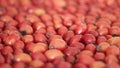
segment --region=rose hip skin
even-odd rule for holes
[[[79,54],[78,57],[77,62],[79,62],[83,63],[87,65],[91,65],[94,61],[95,62],[94,58],[88,55]]]
[[[34,38],[35,42],[46,42],[47,40],[46,36],[43,34],[34,34]]]
[[[25,64],[21,62],[17,62],[13,64],[13,68],[25,68]]]
[[[95,59],[98,60],[104,60],[105,58],[105,54],[101,52],[96,52],[96,54],[94,56]]]
[[[82,39],[85,44],[95,43],[96,42],[96,38],[91,34],[86,34],[82,36]]]
[[[45,52],[48,48],[47,44],[39,42],[40,43],[33,43],[29,44],[26,46],[26,50],[28,50],[28,51],[33,53],[36,52]]]
[[[25,35],[22,37],[22,41],[24,41],[24,43],[28,43],[33,42],[33,36],[31,35]]]
[[[83,43],[77,42],[75,42],[69,45],[72,47],[76,47],[81,50],[82,50],[86,47],[85,46]]]
[[[60,50],[54,49],[49,49],[51,50],[47,50],[45,53],[45,57],[46,56],[48,60],[53,60],[57,58],[63,57],[64,55]]]
[[[89,56],[93,56],[93,52],[89,50],[86,50],[82,51],[78,54],[88,55]]]
[[[33,59],[30,57],[31,56],[25,53],[18,53],[16,54],[15,54],[14,58],[15,56],[15,61],[19,62],[19,61],[27,63],[31,61]]]
[[[87,27],[85,23],[80,23],[75,29],[75,33],[77,34],[81,34],[85,32],[87,29]]]
[[[21,32],[24,31],[28,34],[32,34],[33,33],[33,29],[30,25],[26,24],[22,24],[22,26],[21,24],[19,29]]]
[[[40,60],[44,62],[48,61],[47,60],[46,56],[42,53],[40,52],[36,52],[31,54],[32,59],[36,60]]]
[[[66,48],[67,46],[66,42],[62,39],[54,39],[50,42],[49,47],[51,49],[55,49],[53,48],[58,49],[62,50]]]

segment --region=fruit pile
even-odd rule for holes
[[[0,0],[0,68],[120,68],[120,0]]]

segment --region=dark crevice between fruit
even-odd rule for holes
[[[65,6],[61,7],[65,10],[68,8]]]
[[[96,49],[98,52],[101,51],[101,47],[99,46],[98,45]]]
[[[119,63],[120,61],[120,54],[118,57]]]
[[[4,28],[8,27],[9,25],[9,23],[7,22],[5,22]]]
[[[24,30],[20,32],[22,34],[20,35],[24,35],[23,36],[27,34],[28,33]]]
[[[52,36],[48,33],[47,32],[46,36],[48,39]]]
[[[115,34],[112,34],[112,37],[117,37],[119,35]]]
[[[100,16],[97,16],[96,19],[96,23],[100,18]]]

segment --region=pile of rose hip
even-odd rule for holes
[[[120,68],[120,0],[0,0],[0,68]]]

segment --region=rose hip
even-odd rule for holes
[[[84,44],[79,42],[77,42],[70,44],[71,47],[75,47],[81,50],[82,50],[86,47],[85,46]]]
[[[82,35],[76,35],[72,37],[69,42],[71,42],[68,44],[70,44],[81,41]]]
[[[14,58],[16,62],[23,62],[27,63],[32,61],[32,59],[30,55],[25,53],[18,53],[14,55]]]
[[[104,62],[98,61],[93,62],[90,66],[90,68],[105,68],[106,66]]]
[[[2,63],[4,64],[0,64],[1,68],[12,68],[12,66],[11,65],[7,63]]]
[[[24,43],[28,43],[33,42],[33,36],[31,35],[25,35],[22,37],[22,41],[24,41]]]
[[[49,49],[51,50],[47,50],[45,53],[45,57],[46,56],[48,60],[55,60],[53,59],[64,57],[64,55],[60,50],[56,49]]]
[[[74,65],[74,68],[87,68],[87,66],[83,63],[78,63]]]
[[[35,52],[31,54],[32,59],[35,60],[39,60],[45,62],[47,61],[47,59],[45,55],[43,53],[39,52]]]
[[[28,43],[28,46],[26,47],[27,49],[27,50],[33,53],[36,52],[44,52],[48,49],[48,45],[44,43],[38,42],[40,43],[34,43],[29,45]]]
[[[63,26],[59,28],[57,32],[58,32],[58,34],[62,36],[68,31],[67,27]]]
[[[94,56],[95,59],[98,60],[104,60],[105,58],[105,54],[101,52],[96,52],[96,54]]]
[[[3,55],[1,54],[0,53],[0,57],[1,61],[0,59],[0,64],[4,63],[5,61],[5,59]]]
[[[77,62],[79,62],[83,63],[87,65],[91,65],[94,61],[95,62],[94,58],[88,55],[80,54],[78,56]]]
[[[93,54],[96,50],[96,46],[93,44],[90,44],[86,45],[85,49],[93,52]]]
[[[13,68],[25,68],[25,64],[22,62],[17,62],[13,64]]]
[[[29,65],[31,66],[29,67],[37,68],[45,66],[44,65],[44,63],[42,61],[38,60],[34,60],[32,61],[31,61]]]
[[[62,50],[66,48],[67,46],[66,42],[62,39],[54,39],[50,42],[49,47],[51,49],[55,49],[53,48],[58,49]]]
[[[19,28],[19,29],[22,33],[23,31],[27,33],[25,34],[32,34],[33,33],[33,29],[30,25],[26,24],[21,24]]]
[[[96,38],[91,34],[86,34],[82,36],[82,39],[85,44],[95,43],[96,42]]]
[[[75,33],[77,34],[81,34],[85,32],[87,29],[87,27],[85,23],[80,23],[75,29]]]
[[[42,28],[45,28],[45,24],[44,24],[41,22],[37,22],[33,23],[33,28],[34,30],[38,30]]]
[[[120,54],[120,50],[117,46],[111,45],[113,46],[109,46],[106,51],[107,56],[108,55],[111,54],[116,55],[116,56]]]
[[[41,34],[37,33],[39,34],[34,34],[34,38],[35,42],[46,42],[47,40],[46,36],[43,34]]]
[[[103,42],[99,44],[96,49],[98,50],[96,51],[99,51],[106,52],[107,50],[110,46],[110,44],[106,42]]]

